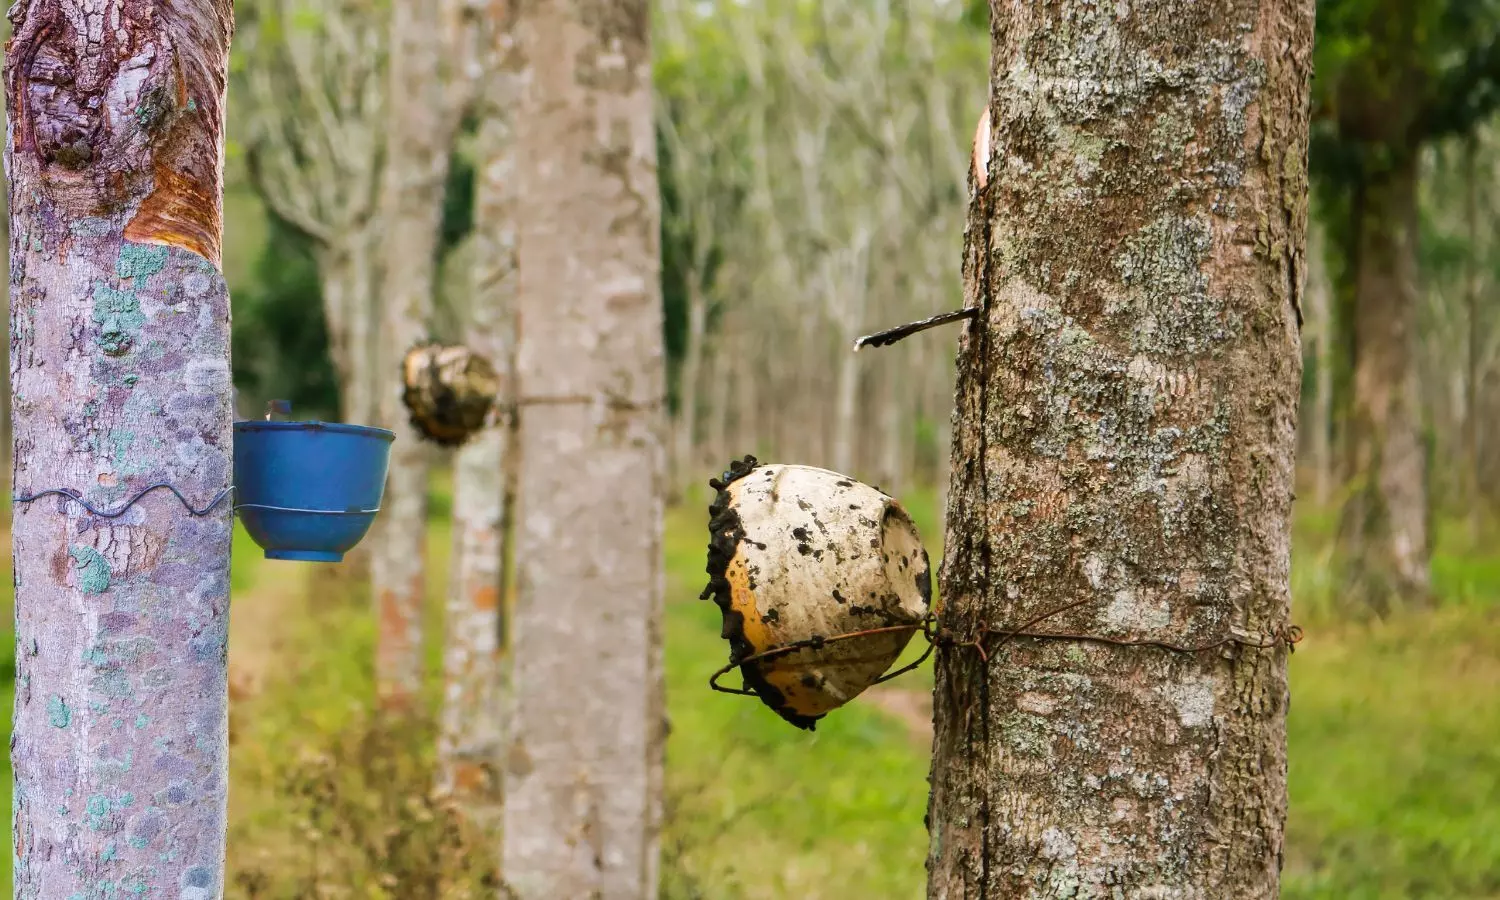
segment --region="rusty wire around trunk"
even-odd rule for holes
[[[1234,645],[1255,649],[1268,649],[1282,644],[1291,654],[1304,637],[1304,629],[1294,624],[1283,624],[1256,640],[1236,635],[1199,646],[1187,646],[1161,640],[1112,638],[1106,636],[1075,633],[1028,631],[1035,625],[1092,602],[1095,598],[1086,598],[1041,613],[1014,629],[981,628],[977,637],[972,640],[959,640],[949,630],[938,627],[936,613],[931,613],[920,624],[882,627],[829,636],[818,636],[760,652],[730,662],[710,676],[709,685],[714,691],[738,695],[756,695],[753,690],[728,688],[718,685],[718,680],[730,672],[754,662],[775,658],[801,650],[817,650],[828,644],[863,637],[905,632],[921,632],[929,645],[916,660],[875,680],[871,686],[888,682],[919,667],[930,657],[936,647],[972,647],[987,664],[990,654],[1016,638],[1091,642],[1122,646],[1149,646],[1184,654],[1195,654]],[[1000,635],[1001,641],[988,652],[984,646],[986,639]]]

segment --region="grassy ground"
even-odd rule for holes
[[[1500,893],[1500,556],[1460,553],[1458,537],[1446,534],[1435,568],[1440,608],[1368,624],[1338,624],[1318,553],[1324,525],[1311,517],[1298,525],[1297,612],[1309,635],[1293,659],[1291,816],[1284,897],[1302,900],[1496,900]],[[813,735],[793,730],[753,700],[710,693],[704,680],[726,657],[715,606],[695,599],[703,583],[704,517],[699,499],[669,514],[666,542],[670,821],[665,846],[669,897],[905,900],[922,896],[927,759],[919,715],[892,715],[895,704],[865,698],[829,717]],[[230,897],[295,898],[341,884],[360,897],[464,896],[458,875],[424,883],[422,873],[381,874],[375,860],[396,857],[408,868],[429,864],[461,869],[442,810],[420,798],[429,744],[420,726],[405,735],[374,734],[369,719],[371,623],[363,601],[308,580],[315,567],[266,563],[241,535],[237,545],[231,665],[236,672]],[[439,491],[431,540],[433,598],[440,598],[447,571],[446,493]],[[917,493],[908,502],[931,545],[938,539],[933,497]],[[920,698],[927,672],[906,677],[907,697]],[[0,662],[5,710],[10,708],[9,660]],[[366,818],[394,824],[383,834],[360,829]]]

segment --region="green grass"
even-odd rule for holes
[[[669,581],[666,678],[672,730],[668,745],[669,801],[673,814],[666,843],[680,895],[719,898],[915,898],[923,895],[927,764],[899,725],[865,705],[851,706],[824,720],[813,734],[793,729],[752,698],[710,693],[705,680],[727,658],[727,645],[719,638],[720,616],[714,604],[696,599],[704,583],[705,517],[696,510],[678,510],[669,515],[666,539]]]
[[[1291,811],[1285,897],[1360,900],[1411,898],[1500,898],[1500,609],[1458,605],[1436,613],[1406,617],[1325,636],[1314,631],[1292,661],[1293,700],[1289,719]]]
[[[1290,717],[1292,803],[1283,896],[1292,900],[1496,900],[1500,886],[1500,554],[1476,555],[1446,529],[1433,567],[1440,608],[1370,624],[1339,624],[1321,574],[1326,524],[1309,515],[1299,522],[1296,569],[1297,617],[1309,633],[1292,662],[1293,700]],[[668,746],[667,888],[670,898],[906,899],[923,896],[927,754],[900,724],[860,701],[826,718],[813,735],[792,729],[753,699],[711,693],[705,679],[727,657],[715,606],[696,598],[704,583],[705,498],[699,493],[668,515],[664,553],[668,578],[666,678],[672,730]],[[235,746],[232,871],[273,843],[298,840],[262,767],[347,726],[369,707],[372,624],[365,603],[320,596],[307,610],[280,681],[242,711],[250,735]],[[448,572],[447,480],[439,483],[430,546],[433,633],[441,629],[440,600]],[[257,552],[240,532],[235,547],[235,591],[266,590]],[[936,559],[939,536],[934,495],[917,493],[905,498]],[[931,681],[926,670],[905,677],[901,686],[920,689]],[[12,666],[6,664],[3,702],[10,709]],[[437,641],[428,660],[437,672]]]

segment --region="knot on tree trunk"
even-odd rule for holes
[[[30,166],[50,187],[59,207],[81,215],[110,215],[134,211],[125,236],[128,240],[184,247],[217,264],[220,250],[219,152],[227,49],[233,21],[221,4],[163,4],[134,0],[24,0],[11,10],[14,33],[6,73],[17,165]]]

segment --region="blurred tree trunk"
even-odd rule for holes
[[[516,41],[527,71],[517,133],[519,317],[517,360],[520,406],[516,600],[510,649],[502,871],[510,892],[520,900],[591,897],[607,900],[642,900],[656,895],[665,714],[660,655],[664,379],[659,261],[659,224],[647,0],[590,5],[522,0],[517,6]]]
[[[1481,477],[1479,395],[1479,382],[1481,375],[1481,354],[1482,326],[1479,315],[1481,288],[1479,258],[1485,243],[1481,240],[1479,228],[1478,195],[1489,187],[1481,183],[1478,172],[1479,138],[1472,134],[1464,143],[1464,205],[1467,246],[1466,273],[1464,292],[1467,332],[1464,386],[1464,459],[1468,526],[1470,541],[1478,543],[1484,504]]]
[[[330,351],[339,379],[341,420],[355,424],[369,424],[378,420],[375,389],[378,379],[374,361],[377,304],[375,300],[375,251],[378,240],[372,223],[365,223],[345,234],[335,244],[322,246],[318,255],[319,276],[330,343]]]
[[[852,345],[859,336],[863,323],[868,292],[872,234],[867,228],[857,227],[849,247],[832,251],[823,271],[827,273],[821,282],[827,293],[828,310],[835,322],[838,340],[834,387],[834,397],[831,468],[842,473],[854,473],[858,464],[855,455],[859,432],[859,401],[862,382],[861,357],[852,352]],[[819,391],[805,391],[800,395],[810,399],[819,396]],[[816,217],[820,221],[823,217],[820,212]]]
[[[1354,226],[1357,244],[1355,302],[1347,345],[1354,348],[1352,399],[1346,469],[1355,484],[1343,514],[1345,548],[1359,594],[1378,608],[1427,595],[1429,547],[1426,453],[1421,434],[1415,360],[1417,250],[1416,155],[1408,152],[1387,173],[1365,180]]]
[[[744,455],[730,450],[728,442],[730,413],[734,370],[731,359],[733,344],[723,336],[726,332],[722,332],[715,338],[708,364],[711,392],[708,402],[708,420],[703,445],[705,452],[700,457],[726,460]]]
[[[375,391],[379,374],[375,368],[377,313],[375,278],[375,246],[378,242],[373,220],[365,220],[354,225],[334,240],[319,244],[316,258],[330,353],[338,379],[340,421],[369,426],[379,421]],[[368,585],[375,542],[366,540],[350,550],[341,564],[321,567],[317,574],[331,590],[347,590],[350,585]]]
[[[855,466],[854,454],[860,381],[859,357],[852,353],[849,349],[857,334],[840,343],[836,373],[833,418],[833,436],[831,468],[842,473],[851,473]],[[853,329],[841,330],[841,335],[847,337]],[[802,396],[816,396],[816,393],[809,393]]]
[[[673,499],[684,489],[690,472],[700,461],[696,452],[697,444],[698,408],[703,378],[703,353],[707,330],[707,299],[703,283],[704,275],[695,268],[687,273],[688,307],[688,328],[679,384],[680,404],[676,422],[671,479],[668,490]]]
[[[456,122],[446,80],[445,64],[457,48],[448,40],[452,0],[395,0],[391,3],[388,126],[380,222],[382,236],[380,325],[375,382],[381,424],[397,433],[391,453],[389,477],[372,549],[372,578],[378,625],[376,660],[377,691],[384,704],[398,708],[410,703],[421,686],[423,667],[422,613],[425,594],[427,499],[431,452],[412,426],[402,403],[401,359],[412,346],[426,339],[434,305],[435,265],[444,194]]]
[[[12,407],[10,390],[0,391],[0,447],[12,448]],[[9,452],[0,471],[0,481],[7,496],[12,496],[14,457]],[[0,217],[0,225],[4,229],[0,236],[7,248],[10,242],[9,211],[9,196],[0,196],[6,207]],[[7,328],[7,339],[0,348],[0,353],[3,357],[3,371],[9,375],[10,368],[11,336]],[[8,19],[0,23],[0,37],[8,42],[13,32]],[[8,254],[4,261],[3,284],[10,286]],[[8,127],[8,115],[5,121]]]
[[[752,353],[758,340],[750,334],[734,339],[728,372],[734,386],[737,412],[734,431],[734,454],[762,452],[760,433],[765,421],[760,377],[753,369],[754,360],[766,353]]]
[[[22,493],[75,489],[96,506],[117,507],[155,481],[171,483],[195,505],[206,505],[230,485],[232,438],[228,291],[220,269],[224,96],[232,18],[230,0],[160,3],[119,0],[24,0],[10,7],[15,34],[7,49],[7,102],[13,132],[5,150],[10,189],[16,481]],[[223,895],[227,785],[227,639],[231,514],[228,502],[193,518],[170,492],[146,496],[126,518],[102,519],[54,496],[16,507],[14,522],[17,672],[13,738],[15,897],[41,900],[122,895],[209,898]]]
[[[941,628],[959,642],[1016,627],[1075,598],[1094,602],[1032,626],[1031,631],[1202,646],[1244,632],[1248,641],[1267,638],[1288,625],[1291,509],[1300,368],[1297,310],[1303,260],[1312,0],[1135,5],[1127,19],[1112,5],[1071,2],[993,5],[993,149],[988,186],[971,205],[964,262],[966,303],[984,311],[961,338]],[[1181,897],[1276,898],[1286,804],[1287,649],[1234,646],[1193,654],[1083,640],[1022,638],[984,655],[959,644],[939,649],[936,672],[928,896],[935,898]]]
[[[476,435],[456,453],[453,516],[453,571],[447,603],[444,661],[445,694],[438,750],[438,790],[454,798],[471,819],[486,828],[498,828],[501,802],[499,762],[502,737],[501,668],[506,600],[505,558],[509,523],[507,508],[514,493],[513,454],[506,453],[511,416],[501,413],[496,422]],[[489,358],[503,374],[501,405],[507,407],[515,386],[513,361],[516,261],[515,103],[518,95],[510,31],[511,1],[492,0],[485,34],[493,41],[477,110],[481,123],[477,144],[472,295],[464,341],[471,349]]]
[[[1331,502],[1336,477],[1332,440],[1332,423],[1334,392],[1333,371],[1338,356],[1332,345],[1334,332],[1332,286],[1327,273],[1326,252],[1320,228],[1310,221],[1308,230],[1305,299],[1306,325],[1303,335],[1311,341],[1314,372],[1313,405],[1303,419],[1308,436],[1308,455],[1313,477],[1315,503],[1321,510]]]
[[[882,489],[898,497],[903,491],[908,471],[905,450],[910,439],[913,422],[906,400],[907,388],[903,382],[905,373],[893,373],[881,381],[885,388],[878,418],[880,431],[878,472]]]
[[[8,449],[12,447],[12,409],[11,394],[9,390],[0,391],[0,446]],[[3,465],[0,469],[0,486],[8,496],[13,496],[11,489],[14,482],[14,454],[8,452]],[[11,370],[11,344],[12,336],[8,327],[7,339],[0,348],[4,364],[3,371],[8,374]],[[9,199],[6,195],[4,215],[0,219],[4,229],[0,235],[8,248],[10,241]],[[4,284],[10,285],[9,272],[9,259],[7,255],[4,265]],[[10,28],[5,28],[7,36]]]

